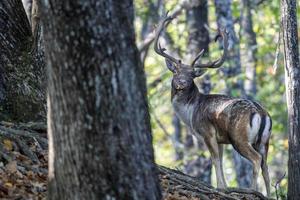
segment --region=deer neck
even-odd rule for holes
[[[194,111],[195,111],[195,107],[203,94],[199,92],[198,88],[194,83],[193,86],[188,89],[184,90],[177,90],[173,87],[172,86],[171,98],[172,104],[177,116],[188,126],[190,126]]]

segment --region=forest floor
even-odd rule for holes
[[[39,123],[18,124],[14,124],[3,122],[0,125],[0,137],[1,141],[0,148],[0,200],[37,200],[46,199],[47,183],[48,161],[47,140],[46,125]]]
[[[48,154],[47,129],[45,124],[41,123],[14,124],[6,122],[0,122],[0,200],[41,200],[46,199],[47,191]],[[160,180],[163,192],[164,200],[225,200],[229,199],[236,200],[268,200],[261,194],[254,191],[230,188],[226,190],[218,190],[201,182],[195,178],[189,176],[179,171],[158,166]]]

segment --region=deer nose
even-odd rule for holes
[[[180,84],[182,85],[186,85],[187,83],[187,81],[185,80],[180,80]]]

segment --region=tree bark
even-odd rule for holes
[[[249,99],[253,99],[256,93],[256,65],[257,61],[256,57],[257,49],[256,35],[253,29],[251,2],[250,0],[242,0],[241,3],[241,34],[242,32],[241,37],[242,42],[244,42],[245,46],[241,49],[242,57],[242,65],[243,65],[245,69],[245,73],[246,77],[244,86],[246,95]]]
[[[187,50],[189,57],[190,61],[192,59],[203,49],[205,50],[205,54],[209,52],[208,46],[209,48],[209,33],[206,27],[204,26],[208,26],[208,17],[207,0],[202,1],[198,0],[199,1],[198,5],[186,11],[187,15],[188,35],[188,46]]]
[[[0,3],[0,55],[0,96],[1,108],[0,120],[11,121],[31,121],[45,119],[46,112],[44,78],[44,54],[40,49],[32,51],[34,41],[29,23],[26,16],[21,0],[2,0]]]
[[[298,41],[296,5],[296,0],[281,0],[281,11],[283,27],[283,35],[285,70],[286,90],[288,113],[289,146],[288,177],[288,200],[295,200],[300,199],[300,192],[299,188],[300,182],[300,118],[300,71],[299,52]]]
[[[224,74],[226,78],[231,78],[240,74],[241,72],[240,50],[239,46],[239,42],[234,29],[234,24],[231,9],[231,0],[214,0],[215,3],[217,19],[218,28],[226,28],[229,34],[228,41],[229,45],[229,49],[227,57],[228,57],[227,61],[222,69],[222,71]],[[228,95],[232,95],[233,91],[234,90],[239,93],[240,96],[245,96],[243,81],[242,79],[237,79],[239,80],[235,83],[230,83],[229,81],[225,81],[226,83],[226,92]]]
[[[192,7],[192,8],[187,10],[187,22],[189,35],[188,38],[188,45],[187,49],[188,55],[188,60],[192,60],[202,49],[204,49],[205,55],[208,56],[210,39],[209,37],[209,33],[207,28],[208,26],[208,4],[207,0],[195,0],[194,2],[196,6]],[[203,91],[202,92],[206,94],[210,93],[211,87],[210,76],[208,75],[204,75],[198,82],[199,89]]]
[[[133,4],[131,0],[117,1],[87,1],[71,0],[59,1],[44,1],[43,11],[45,31],[46,47],[48,58],[48,124],[49,146],[49,199],[135,199],[160,199],[161,195],[154,160],[149,116],[147,104],[145,78],[135,43],[133,20]]]

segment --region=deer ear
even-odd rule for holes
[[[165,59],[166,64],[168,68],[171,72],[176,73],[176,67],[174,63],[170,60],[169,59]]]
[[[207,70],[201,69],[195,69],[194,72],[194,77],[198,77],[203,75],[206,71]]]

